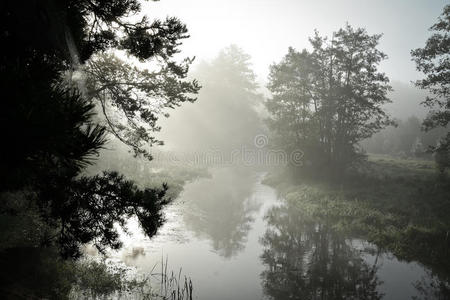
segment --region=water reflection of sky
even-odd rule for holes
[[[262,299],[266,298],[283,299],[284,295],[269,294],[266,284],[270,267],[261,257],[266,250],[279,251],[276,245],[261,242],[271,227],[270,222],[265,216],[275,207],[283,207],[283,200],[278,199],[275,190],[260,183],[263,174],[239,172],[229,169],[214,170],[212,178],[204,178],[187,185],[178,200],[169,207],[166,212],[167,221],[156,236],[150,240],[141,233],[135,221],[131,220],[129,226],[131,236],[123,236],[124,250],[114,255],[119,259],[145,273],[160,268],[161,258],[168,259],[168,269],[178,273],[181,267],[183,273],[192,278],[194,286],[194,295],[200,299]],[[336,269],[346,274],[366,267],[369,271],[376,264],[376,273],[373,277],[379,281],[376,286],[376,295],[384,295],[383,299],[409,299],[418,293],[413,283],[420,282],[429,283],[429,275],[418,263],[405,263],[388,254],[379,254],[377,260],[377,248],[366,241],[344,238],[344,242],[347,252],[340,256],[343,265]],[[308,261],[312,258],[306,254],[301,257],[306,261],[304,276],[300,281],[294,282],[293,288],[317,289],[309,275],[335,281],[336,286],[343,285],[342,279],[316,272]],[[317,228],[311,234],[305,233],[299,235],[299,244],[292,245],[292,241],[285,241],[290,247],[294,247],[290,255],[302,255],[298,252],[308,246],[304,239],[308,235],[313,241]],[[297,226],[301,216],[288,216],[288,222],[294,222],[293,226]],[[333,245],[337,243],[335,237],[326,233]],[[269,288],[277,287],[277,282],[269,282]],[[290,269],[285,281],[292,280]],[[312,245],[308,251],[314,251],[318,246]],[[289,253],[290,249],[281,248],[281,252]],[[356,269],[347,266],[361,263]],[[281,270],[286,267],[280,265],[273,270]],[[287,208],[286,214],[292,213],[292,209]],[[302,225],[297,230],[307,228]],[[344,290],[351,287],[338,287]],[[358,280],[364,277],[357,275]]]

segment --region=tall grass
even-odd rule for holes
[[[154,272],[159,263],[156,264],[149,273],[143,274],[139,274],[126,267],[111,262],[90,260],[78,263],[76,268],[77,274],[77,282],[73,287],[69,299],[107,299],[160,300],[193,300],[193,285],[191,279],[184,275],[182,277],[182,267],[177,274],[168,270],[168,257],[165,259],[161,259],[161,272]]]
[[[160,278],[159,286],[160,288],[158,293],[157,293],[160,299],[169,300],[193,300],[193,285],[191,279],[185,276],[181,277],[182,268],[179,269],[178,275],[172,270],[169,275],[168,270],[168,258],[166,255],[166,261],[162,256],[161,263],[161,273],[151,275],[156,276]]]

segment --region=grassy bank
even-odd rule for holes
[[[265,179],[265,183],[274,187],[282,194],[287,201],[313,216],[331,221],[335,229],[348,233],[351,237],[367,239],[382,249],[392,252],[400,259],[419,262],[430,268],[435,275],[448,282],[450,273],[450,236],[450,184],[448,179],[444,180],[437,177],[432,161],[400,160],[383,156],[371,156],[367,162],[359,168],[342,175],[339,181],[311,180],[295,171],[285,169],[271,172]]]

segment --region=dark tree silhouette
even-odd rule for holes
[[[134,66],[120,59],[113,54],[100,54],[93,57],[82,70],[85,76],[80,84],[85,87],[88,97],[99,103],[104,117],[105,125],[114,136],[124,143],[132,148],[135,154],[142,154],[151,160],[151,156],[144,146],[163,143],[157,139],[151,134],[161,129],[157,124],[159,115],[163,114],[168,118],[167,108],[172,109],[184,102],[193,102],[197,99],[192,96],[197,93],[200,88],[195,79],[191,82],[181,80],[187,76],[191,59],[185,59],[183,63],[179,65],[166,60],[162,60],[154,66],[156,70],[151,71]]]
[[[377,48],[381,35],[370,35],[362,28],[355,29],[348,25],[334,33],[331,41],[317,34],[311,39],[312,51],[304,50],[300,52],[290,48],[288,53],[280,63],[271,66],[268,88],[274,96],[266,104],[271,115],[269,125],[281,141],[281,145],[287,145],[289,151],[297,149],[305,151],[305,158],[315,167],[325,165],[339,170],[353,162],[357,156],[357,142],[369,137],[392,122],[381,106],[390,101],[387,97],[387,92],[392,88],[388,85],[389,80],[385,74],[378,72],[377,65],[387,56]]]
[[[429,29],[433,32],[432,36],[428,39],[424,48],[414,49],[411,53],[413,60],[416,64],[417,70],[423,72],[426,76],[424,79],[416,81],[416,86],[431,93],[422,103],[431,110],[429,114],[423,123],[425,130],[429,130],[438,127],[446,127],[450,121],[450,38],[449,34],[450,30],[450,5],[446,5],[437,23]],[[446,168],[450,167],[450,132],[448,132],[437,147],[431,147],[436,153],[436,160],[441,171],[443,173]]]
[[[117,249],[120,245],[114,223],[122,225],[129,216],[136,215],[146,233],[151,236],[162,222],[161,207],[169,201],[165,194],[166,187],[142,190],[115,172],[91,177],[83,177],[83,170],[95,157],[107,139],[106,133],[114,129],[112,124],[98,123],[94,117],[96,103],[82,87],[80,91],[73,80],[80,71],[80,65],[88,61],[99,64],[95,54],[116,49],[123,50],[140,61],[159,60],[166,71],[159,81],[168,80],[167,90],[163,90],[170,99],[172,107],[181,101],[194,99],[184,95],[188,92],[195,93],[198,89],[197,84],[183,81],[190,60],[180,65],[171,60],[181,40],[187,37],[187,28],[175,18],[150,23],[145,17],[139,21],[130,21],[132,16],[140,12],[139,1],[114,0],[110,1],[87,0],[6,1],[0,5],[0,39],[2,46],[0,52],[0,85],[3,95],[3,105],[0,115],[0,124],[4,130],[4,140],[8,143],[0,149],[1,215],[20,216],[23,209],[37,209],[37,218],[51,230],[28,244],[32,247],[57,245],[64,257],[79,257],[79,245],[92,241],[102,251],[107,245]],[[126,94],[109,100],[112,105],[125,112],[127,118],[133,118],[140,114],[143,122],[154,122],[157,113],[144,108],[142,103],[148,104],[150,100],[135,99]],[[150,135],[139,126],[125,128],[132,141],[124,139],[137,153],[142,141],[151,141]],[[154,90],[155,98],[161,90],[149,83],[145,88],[149,97]],[[122,88],[118,82],[110,81],[107,89]],[[28,203],[18,209],[14,202]],[[101,65],[105,74],[109,74],[107,66]],[[131,68],[126,63],[118,67]]]

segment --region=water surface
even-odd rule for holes
[[[188,275],[192,280],[196,299],[314,299],[410,299],[414,296],[421,296],[419,285],[426,289],[433,283],[429,272],[419,264],[399,261],[394,255],[382,251],[367,241],[338,233],[328,221],[315,219],[296,207],[292,207],[278,195],[274,189],[261,183],[264,174],[247,170],[228,168],[211,170],[212,178],[202,178],[186,185],[181,195],[166,211],[167,221],[154,238],[148,239],[141,233],[134,221],[130,221],[131,236],[125,236],[124,250],[115,255],[129,266],[135,266],[141,273],[159,271],[161,259],[168,259],[168,269]]]

